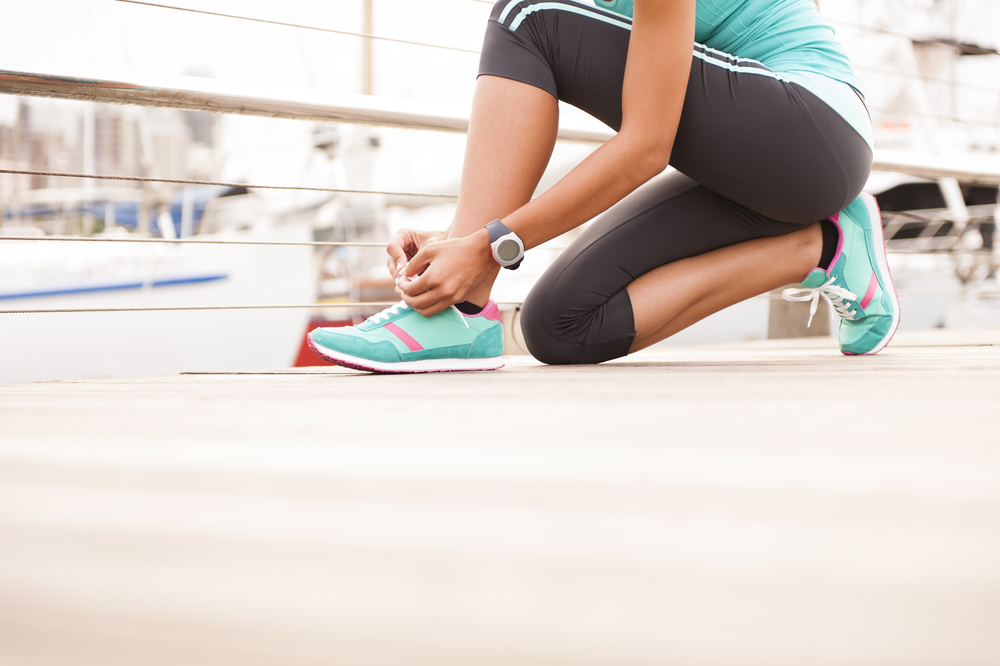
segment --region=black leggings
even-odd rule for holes
[[[840,212],[859,194],[870,172],[872,153],[865,140],[834,110],[802,86],[775,77],[762,65],[695,45],[689,84],[670,164],[678,170],[655,178],[610,209],[586,229],[540,278],[523,305],[521,320],[524,337],[532,356],[549,364],[597,363],[626,355],[635,335],[632,306],[625,286],[647,272],[665,264],[752,239],[784,234]],[[498,1],[487,29],[479,72],[531,84],[593,115],[615,130],[620,129],[623,78],[630,33],[623,17],[588,6],[585,12],[546,10],[521,13],[521,2],[501,16],[511,1]],[[569,1],[563,4],[579,9],[582,5]]]

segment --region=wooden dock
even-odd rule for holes
[[[832,340],[822,338],[655,350],[597,367],[547,367],[519,357],[501,372],[379,377],[333,368],[263,373],[72,381],[0,386],[0,663],[9,666],[116,664],[446,666],[532,665],[995,666],[1000,663],[1000,330],[904,333],[877,358],[842,358]]]

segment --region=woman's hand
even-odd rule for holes
[[[425,317],[433,315],[453,304],[465,300],[466,294],[479,285],[493,272],[499,269],[490,252],[488,231],[483,229],[467,237],[431,241],[422,246],[403,269],[397,284],[397,291],[406,303]]]
[[[447,238],[447,231],[419,231],[408,229],[401,229],[394,236],[385,250],[389,253],[388,267],[391,277],[396,281],[400,276],[400,271],[418,252],[426,244],[433,241]]]

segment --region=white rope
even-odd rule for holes
[[[278,305],[191,306],[119,308],[76,308],[54,309],[16,309],[0,310],[0,314],[46,314],[93,313],[158,312],[231,310],[309,309],[350,308],[384,308],[399,303],[398,302],[368,302],[322,303]],[[992,289],[957,288],[942,288],[940,289],[902,289],[897,291],[897,296],[969,296],[1000,297],[1000,290]],[[784,300],[780,294],[761,294],[752,299]],[[518,307],[523,306],[523,301],[498,301],[496,305]]]
[[[980,85],[960,81],[927,76],[917,73],[903,71],[852,63],[855,69],[888,75],[906,78],[911,78],[943,84],[972,90],[976,90],[996,94],[1000,94],[1000,88]]]
[[[0,227],[0,241],[29,241],[104,242],[135,243],[148,243],[222,245],[296,246],[335,247],[361,247],[384,248],[388,245],[384,242],[332,241],[303,241],[299,242],[285,241],[219,240],[202,240],[195,238],[176,239],[146,238],[92,237],[68,236],[2,236],[4,228]],[[931,249],[899,249],[887,248],[887,253],[895,255],[941,255],[954,254],[967,255],[988,254],[989,250],[976,250],[968,251],[952,248],[939,250]],[[553,246],[543,245],[532,249],[532,251],[542,250],[562,252],[569,246]],[[908,242],[916,239],[903,239],[898,242]]]
[[[272,305],[189,306],[151,307],[119,308],[75,308],[53,309],[26,309],[0,310],[0,314],[46,314],[151,312],[205,311],[230,310],[305,309],[352,308],[381,308],[398,305],[398,301],[392,302],[367,302],[323,303]],[[521,306],[522,302],[497,302],[497,305],[512,306]]]
[[[393,196],[440,198],[457,199],[459,195],[451,194],[402,192],[392,191],[366,190],[293,186],[262,185],[201,180],[163,178],[89,174],[69,172],[62,172],[16,169],[0,169],[0,173],[5,174],[93,179],[102,180],[144,182],[186,185],[201,185],[251,189],[284,190],[307,191],[353,194],[367,194]]]
[[[233,310],[301,309],[310,308],[318,309],[348,307],[383,307],[392,303],[380,302],[363,303],[356,302],[352,303],[321,303],[277,305],[243,305],[221,306],[189,306],[118,308],[76,308],[52,309],[0,310],[0,314],[49,314],[82,313],[157,312]]]
[[[133,238],[101,237],[32,236],[13,236],[7,237],[0,235],[0,241],[57,241],[82,242],[155,243],[205,245],[252,245],[275,246],[305,246],[328,247],[361,247],[386,248],[386,242],[369,242],[347,241],[343,242],[327,241],[262,241],[240,240],[209,240],[189,239]]]
[[[995,127],[1000,126],[1000,121],[989,121],[966,118],[951,115],[930,113],[912,109],[891,108],[887,107],[871,106],[869,109],[873,111],[879,111],[889,113],[898,113],[907,115],[925,117],[950,122],[991,127]]]
[[[934,43],[955,47],[963,46],[956,41],[947,39],[919,37],[888,29],[864,25],[838,19],[826,16],[823,16],[825,21],[860,30],[874,33],[891,35],[901,37],[915,42]],[[982,49],[981,55],[998,55],[998,52],[994,49]]]
[[[468,53],[479,54],[477,50],[392,38],[382,36],[290,23],[214,12],[190,8],[174,6],[136,0],[115,0],[119,2],[157,8],[169,9],[199,14],[268,24],[349,36],[353,36],[376,40]]]

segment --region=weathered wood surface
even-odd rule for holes
[[[986,665],[1000,664],[1000,330],[907,334],[875,358],[842,358],[829,338],[670,349],[599,367],[542,367],[520,358],[502,372],[394,377],[327,369],[266,375],[194,375],[136,380],[99,380],[0,386],[0,664],[281,664],[446,665],[453,664]]]

